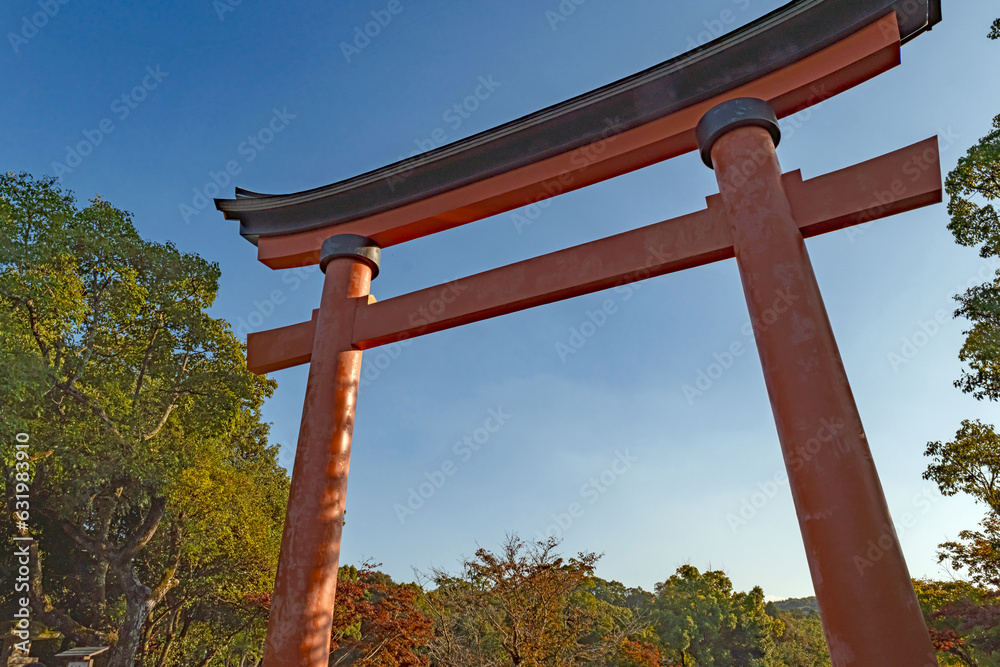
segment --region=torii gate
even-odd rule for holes
[[[833,666],[918,667],[937,665],[804,242],[809,237],[942,201],[936,137],[806,182],[798,171],[782,174],[774,151],[780,137],[777,116],[787,116],[869,79],[899,63],[900,45],[940,21],[940,0],[796,0],[750,25],[651,69],[511,123],[350,180],[295,194],[274,196],[237,190],[237,199],[215,201],[227,218],[241,220],[241,234],[258,245],[258,260],[275,269],[319,263],[325,274],[320,307],[308,322],[248,335],[248,367],[259,374],[310,362],[310,368],[263,663],[265,667],[327,665],[362,350],[732,257],[737,260]],[[368,290],[379,269],[380,250],[604,180],[695,149],[716,173],[720,192],[700,211],[376,303]],[[777,295],[791,293],[786,312],[776,317],[771,309]],[[857,565],[875,545],[881,557]]]

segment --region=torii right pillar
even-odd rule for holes
[[[833,667],[937,667],[937,661],[891,519],[860,418],[804,242],[783,188],[775,148],[780,136],[775,112],[764,100],[739,97],[716,106],[703,117],[696,130],[702,158],[716,173],[722,203],[731,225],[734,248],[825,633]]]

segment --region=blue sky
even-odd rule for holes
[[[140,233],[220,263],[223,275],[214,314],[252,331],[304,321],[319,301],[319,270],[271,271],[256,261],[254,248],[203,199],[238,186],[265,192],[295,192],[354,176],[441,141],[454,141],[654,65],[780,6],[775,0],[708,0],[698,3],[583,1],[564,21],[552,22],[558,0],[452,3],[431,0],[265,3],[258,0],[194,0],[164,3],[10,0],[0,8],[0,117],[4,122],[0,169],[55,174],[83,201],[98,195],[133,213]],[[741,330],[748,320],[735,263],[729,261],[432,335],[401,346],[368,352],[358,407],[342,563],[372,558],[398,580],[434,566],[453,568],[478,545],[495,547],[509,530],[531,538],[550,529],[564,538],[563,550],[604,552],[598,574],[649,589],[684,563],[727,570],[739,590],[759,585],[776,597],[811,595],[812,590],[756,351]],[[808,245],[912,575],[942,578],[934,546],[978,522],[983,510],[963,498],[942,498],[922,476],[926,441],[951,437],[963,417],[995,421],[996,409],[954,389],[963,322],[951,319],[951,295],[997,270],[951,240],[943,204],[809,240]],[[800,168],[807,179],[939,134],[945,171],[985,132],[1000,107],[1000,91],[991,77],[1000,47],[984,37],[997,12],[993,2],[945,2],[943,24],[903,48],[903,66],[787,121],[779,155],[785,170]],[[507,214],[385,250],[373,293],[382,299],[700,209],[717,186],[694,153],[555,199],[527,226]],[[292,462],[306,375],[302,367],[276,373],[280,388],[264,410],[286,466]],[[737,341],[745,348],[703,394],[689,400],[682,391]],[[556,348],[591,318],[602,322],[575,354],[560,356]],[[463,118],[452,107],[474,92],[482,79],[494,81],[491,94]],[[362,49],[345,48],[374,13],[386,24]],[[399,511],[425,482],[423,504],[411,514]],[[37,30],[25,26],[47,7],[50,15]],[[75,157],[66,148],[91,143],[89,154]],[[227,162],[239,173],[226,184]]]

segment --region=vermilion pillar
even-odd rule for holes
[[[724,208],[731,224],[734,247],[816,594],[833,665],[837,667],[937,667],[937,662],[899,544],[857,409],[803,240],[783,188],[775,146],[780,135],[773,109],[761,100],[742,98],[726,102],[710,110],[697,127],[703,160],[715,169]]]
[[[264,667],[325,667],[328,663],[332,622],[356,402],[363,353],[352,346],[355,308],[368,297],[371,279],[378,273],[380,248],[368,239],[353,234],[329,237],[323,245],[320,265],[326,273],[316,326],[309,375],[285,521],[278,569],[268,626],[263,663]]]

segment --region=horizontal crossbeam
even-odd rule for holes
[[[362,350],[482,320],[733,257],[734,253],[729,223],[717,194],[707,198],[707,209],[375,303],[362,304],[357,308],[354,325],[354,345]],[[803,237],[810,237],[937,203],[943,200],[937,138],[932,138],[868,161],[805,181],[798,170],[784,174],[782,182]],[[309,362],[315,327],[315,311],[311,321],[248,335],[248,368],[255,373],[265,373]],[[746,165],[752,174],[753,163]]]

